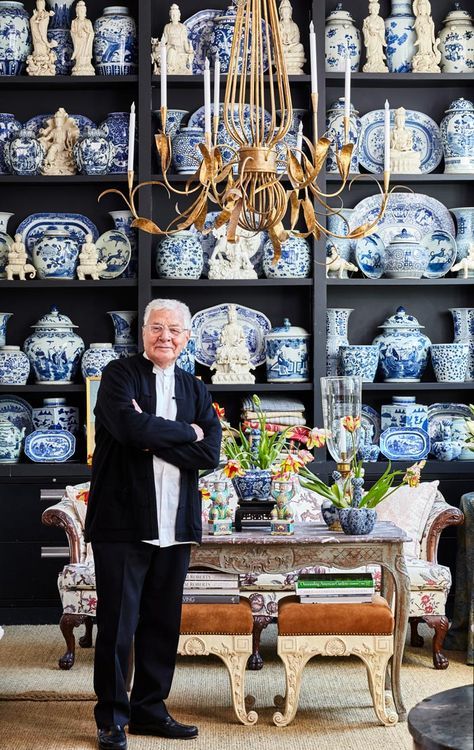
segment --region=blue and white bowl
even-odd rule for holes
[[[22,352],[19,346],[2,346],[0,349],[0,384],[5,385],[26,385],[30,370],[30,363],[26,354]]]
[[[84,380],[88,377],[100,377],[105,366],[110,362],[119,358],[119,354],[115,351],[111,343],[100,343],[96,342],[90,344],[90,347],[83,354],[81,362],[81,370]]]
[[[363,382],[373,382],[376,375],[379,359],[379,345],[349,345],[341,346],[339,350],[340,368],[343,376],[360,376]]]
[[[469,357],[469,343],[455,342],[453,343],[444,343],[432,344],[430,348],[431,360],[437,382],[465,382]]]

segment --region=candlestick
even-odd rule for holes
[[[161,40],[160,49],[160,65],[161,87],[161,108],[167,108],[167,50],[165,42]],[[163,132],[166,132],[166,123],[162,123]]]
[[[311,94],[318,94],[317,63],[317,57],[316,38],[313,21],[311,21],[310,26],[309,43],[310,41],[310,55],[311,77]]]
[[[219,122],[220,110],[220,61],[217,55],[215,60],[214,75],[214,96],[213,119],[213,127],[214,141],[217,142],[217,134]]]
[[[133,101],[130,109],[129,122],[128,152],[128,172],[133,172],[134,168],[134,158],[135,136],[135,123],[136,119],[135,108],[135,104]]]
[[[349,123],[351,108],[351,65],[350,52],[348,47],[346,51],[345,66],[345,93],[344,95],[345,99],[344,103],[345,107],[344,111],[345,123],[345,142],[348,143],[349,129]]]
[[[296,157],[299,163],[301,163],[302,159],[303,137],[303,124],[304,123],[300,122],[298,130],[296,145]]]
[[[212,132],[211,127],[211,91],[210,68],[209,60],[206,57],[204,71],[204,119],[206,140],[208,141]]]
[[[385,101],[384,124],[384,172],[390,172],[390,110],[390,105],[388,100]]]

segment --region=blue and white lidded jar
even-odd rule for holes
[[[415,19],[412,10],[412,4],[411,0],[392,0],[391,6],[391,14],[385,21],[385,32],[387,45],[386,50],[386,62],[390,73],[408,73],[412,71],[412,61],[416,51],[415,44],[417,40],[417,35],[414,27]]]
[[[40,174],[42,164],[46,153],[44,147],[36,137],[33,131],[23,128],[8,142],[4,145],[4,154],[5,162],[10,172],[23,176],[35,175]]]
[[[425,334],[421,333],[422,326],[414,316],[410,315],[400,305],[395,314],[386,319],[384,323],[378,327],[383,329],[383,333],[375,337],[372,343],[380,345],[380,364],[384,377],[384,382],[418,382],[426,369],[431,341]]]
[[[309,278],[312,266],[312,255],[311,248],[307,240],[296,236],[290,235],[286,241],[282,243],[280,257],[276,263],[273,262],[274,254],[274,248],[271,239],[265,240],[263,251],[263,269],[266,278]]]
[[[384,271],[384,275],[389,278],[421,278],[427,269],[430,261],[430,250],[418,241],[415,236],[404,228],[401,232],[395,236],[385,248]]]
[[[428,406],[424,404],[420,404],[416,403],[416,396],[392,396],[392,403],[382,405],[381,410],[381,430],[382,432],[390,427],[404,428],[405,427],[415,427],[428,431]]]
[[[178,131],[172,140],[172,161],[176,172],[183,174],[194,174],[202,161],[203,157],[198,147],[199,144],[204,142],[204,132],[203,128],[195,127],[184,127]]]
[[[0,174],[8,174],[10,171],[4,155],[4,145],[14,137],[21,129],[21,124],[12,113],[0,113]]]
[[[55,305],[50,312],[46,314],[33,325],[34,332],[24,341],[24,350],[30,360],[37,383],[42,384],[71,384],[77,372],[82,354],[85,347],[82,338],[73,331],[77,326],[73,324],[69,317],[60,313]]]
[[[74,279],[76,274],[76,270],[78,263],[78,258],[80,249],[78,244],[65,229],[52,229],[45,232],[43,236],[33,245],[32,256],[33,264],[37,270],[39,279]]]
[[[443,22],[444,28],[439,32],[441,59],[441,70],[445,73],[461,73],[474,71],[474,26],[472,18],[469,13],[461,8],[460,2],[454,2],[453,7]]]
[[[188,231],[181,231],[166,237],[158,244],[156,252],[156,270],[159,278],[188,279],[199,279],[202,272],[204,261],[203,251],[200,237],[195,233]]]
[[[108,173],[113,174],[126,174],[128,166],[128,151],[129,129],[129,113],[125,112],[111,112],[101,124],[100,129],[115,148],[112,162],[108,169]]]
[[[94,63],[98,74],[115,76],[122,75],[132,75],[136,73],[137,65],[137,36],[135,20],[129,15],[129,9],[125,6],[110,6],[103,9],[103,15],[94,21]]]
[[[214,18],[213,27],[209,47],[209,55],[214,63],[217,57],[220,63],[220,69],[221,73],[228,73],[230,66],[230,61],[237,11],[234,3],[232,4],[220,15]],[[266,45],[266,31],[262,23],[262,31],[261,36],[263,48],[263,58],[264,70],[268,70],[268,57]],[[239,52],[239,73],[241,73],[243,52],[243,38]]]
[[[352,72],[357,72],[359,68],[361,48],[361,35],[359,30],[354,24],[354,20],[349,12],[343,9],[342,3],[340,1],[334,10],[330,12],[326,19],[325,40],[325,66],[326,72],[345,72],[345,60],[347,49],[349,49],[351,61],[351,68]]]
[[[176,361],[176,363],[180,368],[189,373],[194,375],[195,371],[195,337],[191,335],[187,343],[187,344],[181,352]]]
[[[461,97],[451,103],[440,125],[445,162],[445,173],[474,173],[474,103]]]
[[[305,382],[309,380],[309,365],[308,342],[310,335],[305,329],[291,325],[289,319],[285,318],[283,326],[274,328],[265,336],[267,382]]]
[[[0,4],[0,76],[7,75],[18,75],[23,72],[26,60],[32,49],[29,15],[22,2],[17,2],[2,0]]]
[[[106,174],[109,172],[112,166],[115,154],[115,148],[102,129],[88,127],[76,143],[74,147],[74,156],[80,173],[89,175]]]
[[[5,385],[26,385],[30,370],[30,363],[26,354],[22,352],[19,346],[2,346],[0,349],[0,384]]]
[[[112,361],[120,358],[118,353],[114,351],[112,343],[100,343],[96,342],[90,344],[89,348],[83,354],[81,362],[81,370],[84,380],[88,377],[100,377],[105,366]]]
[[[39,407],[33,408],[33,422],[35,429],[63,429],[77,435],[79,431],[79,408],[66,404],[66,398],[62,397],[51,397],[47,398],[43,398],[43,405]]]
[[[327,112],[327,119],[326,123],[327,131],[326,135],[331,141],[326,162],[326,168],[327,172],[339,172],[339,169],[336,158],[336,150],[339,151],[346,142],[344,121],[345,103],[344,97],[341,97],[331,105]],[[358,158],[359,148],[359,138],[362,126],[361,121],[358,116],[358,112],[351,103],[349,126],[348,141],[354,145],[350,166],[350,173],[354,174],[359,173],[359,162]]]

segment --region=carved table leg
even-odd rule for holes
[[[252,655],[248,658],[247,665],[247,669],[254,671],[262,670],[263,664],[263,659],[259,652],[261,634],[262,630],[270,624],[273,618],[269,616],[259,615],[254,616],[254,620],[252,640],[253,651]]]
[[[92,638],[93,622],[92,617],[87,617],[85,621],[85,632],[83,636],[78,639],[79,645],[83,648],[92,648]]]
[[[394,651],[392,659],[391,672],[391,681],[392,693],[395,706],[400,722],[407,721],[407,712],[403,703],[400,681],[400,674],[405,642],[406,630],[408,621],[410,601],[410,579],[407,570],[402,545],[400,545],[400,553],[396,555],[393,567],[389,567],[395,586],[395,617],[394,640]]]
[[[427,615],[420,618],[431,628],[435,631],[432,642],[432,646],[433,662],[434,668],[439,670],[446,669],[449,665],[449,661],[445,655],[441,652],[446,634],[448,630],[449,624],[448,620],[445,616],[439,615]]]
[[[418,626],[422,619],[421,617],[410,617],[410,626],[411,632],[410,645],[413,647],[422,647],[424,643],[423,637],[419,635],[418,630]]]
[[[73,632],[74,628],[79,626],[91,617],[87,615],[81,614],[63,614],[60,620],[60,628],[66,642],[67,649],[64,655],[58,661],[59,667],[64,670],[69,670],[73,666],[75,659],[75,638]]]

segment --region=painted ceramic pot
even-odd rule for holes
[[[111,143],[114,146],[115,150],[112,162],[108,169],[109,174],[123,174],[127,173],[128,161],[129,112],[111,112],[101,124],[100,128]]]
[[[474,102],[463,98],[459,98],[451,103],[440,125],[445,162],[445,173],[474,173]]]
[[[340,368],[343,375],[352,376],[360,376],[363,382],[373,382],[377,371],[379,359],[379,346],[373,345],[349,345],[341,346],[339,350]]]
[[[431,341],[425,334],[421,333],[422,326],[415,317],[408,314],[403,307],[399,307],[395,314],[386,319],[384,323],[378,327],[384,332],[375,337],[373,343],[380,345],[380,363],[385,382],[401,382],[405,381],[418,382],[426,369]]]
[[[214,63],[216,58],[219,58],[220,66],[221,73],[228,73],[230,65],[230,59],[235,26],[236,18],[236,9],[234,5],[229,5],[223,14],[215,17],[209,46],[209,55]],[[262,30],[264,69],[267,70],[268,66],[268,59],[265,40],[265,31],[262,24]],[[239,73],[242,67],[243,39],[242,44],[239,54]]]
[[[1,347],[5,346],[6,338],[6,329],[8,321],[12,317],[13,313],[7,312],[0,312],[0,345]]]
[[[17,463],[19,460],[25,436],[25,428],[20,429],[17,427],[6,418],[0,417],[0,463]]]
[[[310,335],[305,329],[291,325],[289,319],[285,318],[283,325],[272,329],[265,337],[266,365],[267,382],[305,382],[309,380],[309,359],[308,342]]]
[[[44,147],[36,137],[33,131],[22,128],[13,138],[4,145],[4,156],[7,169],[14,174],[25,176],[40,174],[42,164],[46,153]]]
[[[344,97],[341,97],[331,105],[327,112],[327,120],[326,124],[327,130],[326,136],[331,140],[332,144],[328,152],[328,156],[326,162],[326,168],[327,172],[339,172],[336,157],[336,150],[339,151],[346,142],[345,136],[344,117]],[[359,138],[362,126],[361,120],[359,119],[357,110],[351,105],[351,114],[349,120],[349,131],[348,138],[350,142],[354,144],[350,166],[350,172],[354,174],[359,173],[359,163],[358,159],[359,147]]]
[[[470,247],[474,242],[474,207],[451,208],[450,210],[455,217],[457,229],[456,236],[457,253],[456,262],[458,262],[462,259],[468,257],[470,251]]]
[[[80,249],[77,243],[65,229],[55,229],[47,231],[39,241],[33,246],[32,257],[33,263],[40,279],[74,279],[76,275],[76,270],[78,263],[78,258]]]
[[[452,308],[450,311],[453,317],[454,329],[454,342],[467,343],[469,348],[468,365],[465,381],[474,381],[474,308]]]
[[[56,47],[53,49],[56,55],[55,68],[56,75],[70,75],[73,67],[73,62],[72,58],[73,52],[73,44],[71,34],[69,28],[48,28],[47,36],[49,41],[56,41]]]
[[[169,137],[173,138],[181,128],[182,122],[189,114],[189,110],[175,109],[168,109],[166,117],[166,133]],[[163,130],[161,119],[161,110],[152,110],[152,113],[156,118],[159,130]]]
[[[178,357],[176,363],[180,368],[189,373],[195,375],[195,339],[192,335],[189,339],[187,344]]]
[[[327,219],[327,227],[329,231],[336,235],[345,236],[350,232],[348,221],[351,213],[354,209],[343,208],[336,214],[328,214]],[[335,245],[339,254],[344,260],[354,262],[352,247],[353,243],[351,240],[337,239],[329,236],[326,240],[326,248],[327,256],[330,257],[331,246]]]
[[[198,148],[199,144],[204,142],[204,129],[196,127],[184,127],[179,130],[172,141],[172,157],[174,169],[179,173],[184,174],[194,174],[202,161],[202,155]]]
[[[117,351],[116,345],[117,346],[135,347],[135,354],[136,352],[136,339],[135,324],[137,317],[137,311],[109,311],[107,314],[111,316],[115,333],[114,349]]]
[[[352,309],[338,308],[328,308],[326,312],[326,374],[329,376],[334,375],[342,375],[339,359],[339,351],[341,346],[346,346],[349,344],[348,337],[348,322]]]
[[[44,398],[42,406],[33,408],[33,422],[35,429],[61,429],[66,430],[76,435],[79,431],[79,411],[78,407],[67,405],[65,397],[54,397],[50,398]]]
[[[121,274],[121,278],[136,278],[138,269],[138,243],[137,230],[131,226],[134,218],[130,210],[126,210],[110,211],[109,214],[112,218],[116,229],[124,233],[130,242],[131,250],[131,255],[129,263],[125,271]]]
[[[392,0],[391,7],[391,13],[385,22],[385,29],[387,46],[385,51],[387,65],[389,72],[396,73],[407,73],[412,71],[412,61],[416,50],[415,43],[417,39],[417,35],[414,27],[415,19],[412,10],[412,4],[411,0]]]
[[[474,68],[474,26],[472,18],[468,12],[462,9],[460,2],[455,2],[452,9],[443,21],[444,27],[439,33],[441,58],[441,67],[443,73],[456,73],[473,72]]]
[[[334,10],[330,12],[326,19],[325,40],[325,60],[326,72],[345,72],[345,60],[346,50],[349,49],[351,60],[351,68],[352,72],[357,72],[359,68],[361,48],[361,35],[359,30],[354,24],[354,20],[349,12],[343,9],[343,5],[340,1]]]
[[[303,238],[291,236],[281,245],[281,253],[280,257],[276,263],[273,262],[274,254],[274,248],[270,238],[264,243],[263,254],[263,268],[266,278],[307,278],[311,275],[312,261],[312,253],[309,243]]]
[[[461,342],[445,343],[432,344],[430,348],[431,360],[435,376],[438,382],[464,382],[466,378],[469,356],[469,344]]]
[[[401,233],[397,234],[385,248],[384,267],[384,275],[389,278],[421,278],[427,269],[430,261],[430,250],[419,242],[413,234],[404,228]]]
[[[4,146],[9,141],[21,130],[21,125],[12,113],[0,113],[0,174],[9,174],[9,169],[6,162],[4,154]]]
[[[109,75],[114,76],[135,74],[137,69],[137,36],[135,20],[129,15],[128,7],[123,6],[110,6],[103,9],[103,15],[94,21],[94,38],[93,53],[96,70],[99,75]]]
[[[19,346],[4,346],[0,348],[0,384],[17,385],[26,385],[30,370],[30,363],[26,354],[22,352]]]
[[[350,535],[363,535],[368,534],[374,529],[377,517],[376,509],[366,508],[340,508],[338,512],[340,524],[344,533]]]
[[[272,477],[270,470],[262,469],[247,469],[244,476],[237,476],[232,479],[233,485],[240,500],[246,502],[253,500],[268,500],[270,496]]]
[[[189,231],[182,231],[163,239],[157,247],[156,258],[156,270],[159,278],[194,279],[199,279],[202,272],[204,260],[201,241],[198,235]]]
[[[435,441],[430,443],[430,452],[437,460],[446,461],[451,461],[460,459],[463,449],[463,443],[460,441],[455,442],[450,440],[448,441]]]
[[[406,427],[415,427],[428,431],[428,405],[416,403],[416,396],[406,395],[408,396],[392,396],[392,403],[382,405],[381,410],[381,430],[382,432],[391,427],[403,428]]]
[[[115,352],[111,343],[97,343],[91,343],[89,348],[83,354],[81,362],[81,370],[84,380],[88,377],[100,377],[105,366],[110,362],[119,358],[119,354]]]
[[[322,503],[320,512],[324,522],[330,530],[341,530],[339,519],[338,508],[331,502],[329,500],[325,499]]]
[[[79,139],[74,147],[74,155],[79,172],[83,174],[94,175],[105,174],[109,173],[113,163],[115,154],[115,147],[109,139],[100,128],[87,128],[85,132]]]
[[[22,2],[13,2],[1,0],[0,5],[0,75],[20,75],[24,70],[27,57],[32,51],[29,15]]]
[[[51,311],[38,320],[32,327],[35,331],[24,341],[24,350],[30,361],[37,383],[42,384],[71,384],[78,370],[81,357],[84,351],[84,342],[73,330],[78,327],[73,324],[69,317],[60,313],[54,305]]]

